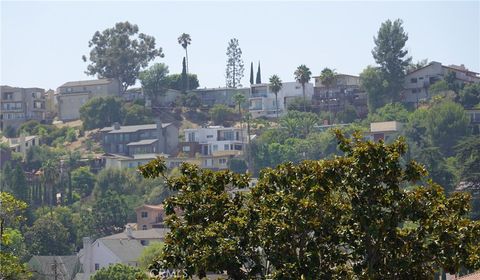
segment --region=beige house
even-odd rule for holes
[[[36,135],[27,136],[23,135],[17,138],[9,138],[3,137],[0,142],[7,143],[12,151],[13,152],[21,153],[24,159],[26,156],[27,150],[32,147],[35,146],[39,146],[40,144],[40,140],[39,136],[34,136]]]
[[[31,120],[35,120],[42,122],[46,120],[46,108],[45,104],[46,100],[45,94],[45,90],[40,88],[24,88],[5,86],[0,86],[0,130],[3,131],[8,127],[18,128],[22,123]]]
[[[137,217],[137,230],[148,230],[154,228],[165,228],[164,221],[165,216],[165,212],[164,208],[162,204],[156,205],[148,205],[146,204],[136,208],[135,210]]]
[[[431,97],[429,93],[429,87],[436,82],[444,79],[449,72],[455,72],[456,83],[461,84],[475,83],[480,82],[480,74],[469,70],[463,65],[458,66],[454,65],[445,66],[438,62],[433,61],[425,66],[407,74],[404,81],[402,96],[403,102],[408,104],[412,104],[412,106],[417,107],[420,102],[428,99]]]
[[[75,81],[66,83],[57,88],[58,110],[60,120],[65,121],[79,119],[80,115],[79,113],[80,107],[90,99],[96,97],[119,96],[121,92],[121,85],[116,79],[99,79],[97,80]]]
[[[395,137],[400,131],[402,127],[402,123],[395,121],[389,121],[385,122],[375,122],[370,124],[370,132],[367,137],[367,139],[371,140],[376,141],[382,140],[386,142],[389,141]]]

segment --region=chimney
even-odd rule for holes
[[[133,237],[132,230],[130,226],[127,226],[126,229],[126,231],[125,231],[128,238],[129,239],[133,239]]]
[[[114,130],[119,130],[120,128],[120,124],[117,122],[116,121],[113,125]]]
[[[91,247],[91,241],[90,237],[84,237],[83,240],[83,249],[84,251],[83,262],[82,264],[84,273],[83,275],[83,279],[86,280],[90,279],[91,270],[91,258],[92,260],[91,252],[92,248]]]

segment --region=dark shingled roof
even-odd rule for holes
[[[111,79],[98,79],[94,80],[89,80],[77,81],[73,81],[65,83],[59,87],[67,87],[86,86],[100,85],[109,84],[113,82],[113,80]]]

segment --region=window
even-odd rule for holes
[[[208,135],[205,137],[209,138],[213,138],[213,135]]]
[[[99,270],[100,268],[99,264],[97,263],[95,263],[95,271]]]
[[[412,89],[412,93],[417,93],[420,91],[417,89]]]
[[[190,146],[183,146],[183,151],[186,152],[190,152]]]
[[[219,164],[224,165],[226,164],[227,160],[228,159],[222,158],[219,159]]]
[[[141,240],[140,242],[142,246],[147,246],[149,244],[148,240]]]
[[[142,211],[141,214],[142,219],[143,218],[147,218],[148,216],[148,212]]]
[[[224,145],[224,150],[229,150],[229,145],[227,144]]]
[[[189,132],[188,135],[188,142],[195,142],[195,132]]]
[[[218,145],[214,144],[213,147],[213,151],[217,151],[218,149]]]
[[[142,230],[147,230],[147,225],[143,225],[142,228]]]
[[[225,131],[224,134],[224,139],[227,140],[234,140],[234,132],[232,131]]]
[[[411,78],[410,82],[411,80],[411,83],[417,83],[417,78]]]

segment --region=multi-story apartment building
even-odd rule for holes
[[[361,90],[360,79],[358,76],[343,74],[336,74],[333,85],[329,87],[323,85],[320,76],[314,77],[315,81],[314,93],[312,99],[312,105],[315,110],[319,112],[329,112],[336,113],[345,110],[345,106],[348,104],[354,106],[359,116],[364,116],[368,113],[367,102],[367,96],[365,92]]]
[[[166,216],[164,208],[162,204],[156,205],[151,205],[145,204],[141,206],[134,209],[137,217],[137,221],[136,225],[138,230],[146,230],[154,228],[163,228],[167,226],[164,223],[165,216]]]
[[[275,101],[278,100],[278,112],[280,116],[286,111],[288,104],[296,98],[303,98],[303,92],[302,85],[297,82],[285,82],[277,95],[277,99],[276,100],[275,95],[271,90],[269,84],[255,84],[251,85],[251,96],[249,99],[249,111],[253,118],[262,117],[275,117],[277,108]],[[305,95],[308,103],[312,99],[313,91],[313,84],[307,83],[305,86]]]
[[[202,168],[217,169],[226,169],[228,166],[228,160],[233,157],[243,155],[246,147],[248,137],[246,128],[241,128],[217,126],[210,126],[196,129],[185,129],[185,142],[180,143],[181,148],[180,150],[191,158],[192,157],[198,156],[200,160],[200,165]]]
[[[121,89],[120,83],[114,79],[99,79],[97,80],[75,81],[66,83],[57,88],[57,93],[59,114],[59,118],[64,121],[79,119],[80,115],[79,111],[81,106],[87,102],[90,99],[94,97],[119,96]]]
[[[4,130],[8,127],[18,128],[23,122],[30,120],[35,120],[42,122],[46,120],[46,108],[45,104],[46,100],[45,95],[45,90],[40,88],[24,88],[5,86],[0,86],[0,130]]]
[[[457,66],[455,65],[445,66],[438,62],[432,61],[427,65],[411,72],[406,75],[404,82],[402,96],[403,102],[411,105],[416,108],[420,102],[428,99],[431,97],[429,93],[429,87],[436,82],[444,79],[450,71],[455,73],[456,82],[460,84],[472,83],[476,83],[480,82],[480,77],[478,73],[470,71],[463,65]]]

